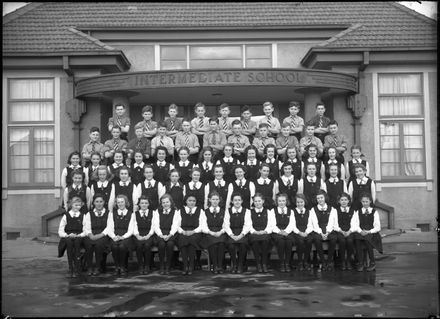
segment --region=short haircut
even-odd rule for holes
[[[117,202],[117,199],[120,198],[124,199],[125,204],[126,208],[129,208],[130,207],[130,203],[127,196],[123,194],[120,194],[116,196],[115,202]]]
[[[316,125],[314,123],[309,121],[309,122],[306,123],[306,127],[314,127],[315,129]]]
[[[269,128],[269,125],[266,123],[263,123],[259,124],[258,128],[260,129],[263,128]]]
[[[112,131],[115,129],[119,130],[121,132],[122,131],[120,126],[113,126],[112,129]]]
[[[114,108],[116,109],[117,107],[122,106],[125,110],[126,106],[124,104],[118,103],[119,104],[115,104]]]
[[[90,133],[96,132],[100,133],[100,129],[97,127],[91,127],[90,129]]]
[[[167,128],[167,126],[165,122],[166,121],[160,121],[158,124],[158,128],[163,128],[161,127],[166,128]]]
[[[247,111],[251,112],[250,106],[246,105],[245,105],[241,108],[240,112],[241,110],[241,113],[243,113]]]
[[[219,121],[218,117],[213,117],[209,118],[209,123],[214,122],[218,124],[219,122]]]
[[[237,125],[243,126],[242,125],[242,124],[240,120],[237,119],[235,120],[231,123],[232,126]]]
[[[295,201],[299,200],[297,199],[302,199],[304,202],[306,207],[308,203],[308,202],[306,198],[303,194],[297,194],[296,197]]]
[[[289,108],[293,107],[297,107],[299,110],[300,106],[300,103],[296,101],[290,101],[289,104]]]
[[[145,105],[142,109],[142,114],[146,112],[151,112],[152,114],[153,110],[151,105]]]
[[[172,103],[173,104],[170,104],[168,109],[171,110],[172,109],[176,109],[174,110],[178,111],[178,106],[176,104]]]
[[[144,129],[144,125],[142,123],[143,122],[137,123],[134,127],[135,132],[136,130],[141,129],[143,130]]]
[[[318,101],[320,102],[317,102],[315,108],[316,108],[321,105],[324,106],[325,109],[325,105],[322,101]]]
[[[75,155],[76,155],[80,158],[79,159],[81,163],[81,153],[78,151],[73,151],[73,152],[69,154],[67,161],[67,164],[71,164],[71,158]]]
[[[152,165],[148,164],[146,164],[143,169],[145,171],[147,169],[152,169],[154,172],[154,169]]]
[[[281,125],[281,129],[282,128],[288,127],[290,130],[290,124],[288,123],[284,123]]]
[[[328,125],[328,126],[333,125],[337,125],[338,127],[338,122],[335,120],[331,120]]]
[[[149,203],[150,203],[149,198],[145,195],[141,195],[138,200],[138,204],[140,204],[141,200],[147,200],[148,202]]]
[[[197,102],[195,105],[194,109],[196,112],[197,108],[201,107],[205,109],[206,109],[205,105],[201,102]]]
[[[219,110],[221,110],[225,108],[228,108],[230,111],[230,107],[227,103],[223,103],[219,106]]]
[[[273,108],[273,104],[271,102],[267,101],[263,103],[263,108],[267,106],[269,106]]]
[[[224,148],[228,147],[232,148],[232,151],[234,149],[234,145],[232,143],[228,143],[224,145],[223,149],[226,149]]]
[[[218,164],[217,164],[213,167],[213,170],[214,172],[216,168],[221,168],[224,172],[224,169],[222,165]]]
[[[73,204],[76,203],[80,203],[82,206],[84,202],[83,201],[80,197],[76,196],[75,196],[71,198],[69,202],[69,207],[72,208]]]
[[[338,203],[340,200],[340,199],[344,197],[348,199],[349,203],[348,205],[351,205],[351,196],[347,193],[344,192],[338,196],[337,199]]]
[[[189,155],[190,153],[189,148],[185,146],[181,146],[183,147],[180,147],[178,151],[178,156],[181,152],[182,151],[186,151]]]

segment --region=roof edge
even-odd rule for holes
[[[324,47],[331,43],[336,41],[348,34],[361,27],[363,25],[359,23],[355,23],[357,24],[354,24],[345,30],[344,30],[330,38],[331,39],[326,40],[319,44],[318,43],[318,47]]]
[[[420,13],[405,6],[397,2],[386,1],[388,2],[385,2],[389,5],[399,9],[419,19],[431,24],[437,24],[437,21]]]
[[[89,41],[102,48],[106,50],[115,51],[116,49],[91,36],[80,31],[72,27],[67,27],[67,30]]]
[[[7,14],[3,17],[3,20],[2,25],[4,25],[19,17],[36,8],[44,4],[43,2],[32,2],[18,9]]]

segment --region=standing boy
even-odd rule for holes
[[[118,126],[121,128],[121,139],[128,141],[128,134],[130,126],[130,119],[125,115],[126,109],[125,105],[121,104],[117,104],[114,108],[115,108],[115,112],[116,116],[115,117],[111,117],[108,122],[108,129],[111,133],[113,127]]]
[[[344,158],[343,154],[347,149],[347,141],[344,135],[338,134],[337,135],[338,129],[338,122],[335,120],[331,120],[328,126],[329,133],[329,135],[325,136],[324,141],[324,149],[327,154],[328,147],[335,147],[337,151],[337,158],[340,162],[344,163]]]
[[[163,121],[159,123],[157,131],[158,135],[152,139],[151,144],[151,148],[152,154],[155,154],[158,146],[162,146],[166,148],[167,150],[167,158],[168,158],[170,162],[174,155],[174,143],[172,139],[166,135],[167,130],[165,122],[163,122]]]
[[[91,127],[90,132],[89,136],[90,138],[89,142],[84,145],[82,151],[82,156],[84,163],[84,167],[88,167],[90,165],[91,161],[91,155],[96,152],[100,153],[102,157],[103,155],[103,150],[104,144],[100,143],[99,140],[100,135],[100,131],[98,127]]]
[[[242,134],[248,137],[250,143],[254,142],[253,141],[254,136],[257,130],[257,124],[256,122],[251,120],[252,114],[249,106],[248,105],[244,105],[241,110],[242,133]]]
[[[157,133],[157,122],[153,121],[152,119],[153,113],[152,106],[148,105],[147,105],[142,108],[142,115],[144,119],[144,120],[136,124],[136,127],[138,124],[143,126],[144,130],[144,137],[146,137],[151,141],[153,137],[155,137]]]
[[[116,150],[117,151],[121,151],[125,152],[126,151],[127,141],[123,140],[120,138],[121,134],[121,128],[118,126],[114,126],[111,131],[111,133],[113,137],[112,139],[106,141],[103,148],[104,156],[107,161],[107,165],[110,165],[113,161],[113,156]]]
[[[149,159],[151,155],[151,143],[149,139],[143,136],[144,129],[143,126],[138,123],[135,127],[135,132],[136,138],[133,139],[128,142],[126,149],[127,147],[127,152],[130,158],[134,158],[134,153],[137,152],[141,152],[143,155],[143,159]]]
[[[174,141],[177,134],[181,129],[182,121],[181,119],[177,118],[178,112],[178,107],[177,105],[173,103],[174,104],[170,104],[168,111],[169,117],[165,119],[165,121],[167,132],[167,136],[171,137]]]
[[[228,117],[230,113],[230,108],[228,104],[226,103],[222,103],[219,107],[220,118],[219,119],[219,125],[220,129],[227,137],[231,135],[232,133],[232,120]]]
[[[281,126],[279,121],[278,118],[274,117],[273,114],[274,108],[272,103],[270,102],[265,102],[263,105],[263,111],[265,115],[258,123],[259,124],[267,124],[268,126],[268,136],[276,138],[277,134],[279,134],[281,129]]]
[[[259,125],[259,137],[255,137],[253,141],[253,145],[257,148],[260,158],[264,158],[264,150],[266,146],[266,145],[273,144],[275,145],[275,141],[272,137],[268,137],[269,128],[267,123],[262,123],[260,124]]]
[[[320,139],[322,143],[324,143],[324,139],[327,134],[328,134],[329,130],[328,131],[328,126],[331,120],[328,117],[324,116],[324,114],[326,110],[325,106],[323,102],[318,102],[316,105],[316,114],[308,123],[313,125],[315,128],[315,133],[314,131],[315,136],[319,138]]]
[[[209,120],[210,128],[211,130],[204,135],[203,141],[203,145],[209,145],[213,150],[213,162],[215,163],[221,156],[221,155],[224,145],[226,145],[227,141],[226,135],[221,131],[219,130],[218,123],[218,119],[216,118],[210,118]]]
[[[287,158],[285,155],[287,155],[286,153],[287,149],[291,147],[295,147],[298,151],[299,145],[299,144],[298,140],[295,135],[290,135],[291,129],[291,125],[288,123],[283,123],[281,130],[281,133],[276,140],[276,146],[278,155]]]
[[[188,147],[189,151],[189,160],[196,165],[198,161],[197,156],[200,149],[199,139],[196,134],[191,133],[191,125],[189,120],[183,120],[182,125],[182,132],[178,132],[176,136],[176,144],[175,142],[176,151],[179,152],[180,148],[184,146]]]
[[[195,109],[196,117],[192,120],[191,120],[190,124],[192,128],[192,132],[197,136],[199,144],[199,147],[203,147],[203,135],[209,131],[210,130],[209,123],[209,118],[205,117],[206,109],[205,105],[203,103],[199,102],[195,105]]]
[[[320,139],[315,136],[314,134],[315,128],[314,124],[310,123],[308,123],[306,127],[305,136],[300,140],[299,145],[299,150],[300,156],[304,159],[307,154],[306,151],[308,146],[312,144],[316,145],[318,149],[318,152],[317,157],[321,157],[323,153],[323,145]]]
[[[292,135],[296,137],[298,141],[301,139],[301,133],[303,132],[304,126],[304,119],[301,117],[296,114],[298,114],[300,109],[300,105],[299,102],[295,101],[291,101],[290,103],[289,101],[289,108],[290,116],[286,117],[283,121],[283,125],[285,123],[289,124],[290,131],[290,135]]]
[[[233,135],[229,136],[227,142],[234,145],[233,155],[241,162],[245,161],[244,160],[244,152],[246,148],[246,147],[250,145],[248,138],[242,134],[241,133],[242,127],[242,123],[238,120],[233,120],[232,125]]]

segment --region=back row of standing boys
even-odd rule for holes
[[[352,159],[344,163],[344,152],[348,149],[345,137],[338,134],[338,123],[324,116],[325,108],[323,102],[316,105],[316,116],[306,123],[298,114],[300,107],[298,102],[289,102],[290,116],[284,119],[282,125],[273,115],[273,105],[266,101],[262,106],[265,116],[257,123],[252,121],[249,107],[243,107],[241,120],[232,120],[228,117],[230,109],[226,103],[219,107],[220,118],[205,118],[205,107],[201,102],[195,105],[196,117],[190,121],[177,119],[177,105],[169,105],[169,117],[158,124],[152,120],[152,106],[145,106],[142,110],[143,120],[135,125],[136,138],[127,142],[126,137],[131,125],[123,105],[115,105],[116,117],[109,118],[108,129],[114,137],[103,144],[99,142],[100,133],[97,127],[90,129],[90,141],[84,145],[82,153],[74,152],[69,156],[68,165],[62,172],[61,183],[64,188],[64,206],[67,212],[61,221],[59,234],[66,241],[73,241],[67,247],[70,272],[74,267],[73,239],[87,236],[86,241],[94,247],[95,230],[109,237],[118,273],[126,273],[126,255],[120,251],[133,248],[123,241],[134,235],[141,269],[145,272],[148,262],[139,257],[146,251],[145,243],[155,232],[162,272],[166,273],[169,268],[167,252],[175,243],[173,237],[178,232],[178,243],[184,258],[184,272],[191,272],[192,249],[187,250],[181,247],[199,248],[204,245],[198,240],[187,240],[202,231],[209,234],[213,232],[209,223],[205,228],[201,225],[210,220],[209,213],[216,215],[216,206],[224,216],[224,223],[217,224],[218,232],[226,232],[229,236],[233,269],[241,270],[247,231],[256,236],[252,247],[256,256],[262,256],[257,264],[259,270],[266,270],[267,245],[260,245],[275,228],[281,237],[274,239],[281,261],[280,270],[290,271],[290,256],[281,252],[287,251],[286,240],[299,245],[300,240],[287,236],[293,231],[291,223],[295,218],[283,222],[283,212],[302,218],[302,209],[308,217],[302,231],[295,227],[307,243],[330,239],[329,261],[324,266],[332,267],[330,253],[338,239],[333,233],[343,233],[348,247],[348,259],[354,253],[352,240],[356,239],[368,249],[371,264],[368,269],[374,269],[373,247],[379,247],[376,236],[380,228],[378,213],[372,207],[376,199],[375,184],[368,176],[368,163],[362,158],[360,146],[351,146]],[[108,212],[108,223],[98,222],[97,202],[103,201],[99,211]],[[338,219],[345,197],[346,204],[348,220],[343,216],[345,230]],[[216,270],[220,271],[218,252],[209,250]],[[66,232],[80,218],[84,228],[73,227],[77,234]],[[363,270],[363,254],[357,254],[358,269]],[[147,228],[150,235],[140,236],[139,224]],[[82,203],[76,214],[72,202],[78,200]],[[233,219],[236,212],[244,212],[243,218]],[[213,204],[212,197],[215,193],[219,199],[217,205]],[[167,209],[173,210],[173,217],[168,218]],[[325,259],[317,246],[321,263]],[[170,201],[170,207],[165,209],[164,202]],[[214,246],[218,249],[219,241],[214,240]],[[238,251],[238,264],[233,258]],[[262,212],[265,222],[259,222]],[[300,265],[307,261],[299,258]],[[195,222],[194,214],[201,218]],[[351,232],[361,236],[349,236]],[[205,244],[213,241],[204,240]]]

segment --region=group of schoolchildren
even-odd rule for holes
[[[135,251],[140,275],[152,271],[152,247],[158,247],[160,274],[169,274],[173,259],[181,255],[183,267],[182,274],[191,275],[194,269],[200,269],[200,251],[207,248],[212,265],[211,272],[222,273],[226,269],[225,252],[230,254],[230,272],[237,273],[245,272],[247,250],[251,248],[255,259],[257,272],[267,273],[272,246],[276,247],[279,260],[279,272],[291,272],[294,267],[299,271],[312,269],[310,251],[315,246],[318,258],[317,271],[334,269],[334,256],[337,243],[342,270],[373,271],[375,267],[374,249],[382,252],[379,215],[374,206],[376,194],[374,181],[369,177],[369,168],[359,146],[353,145],[351,151],[352,159],[345,162],[344,154],[347,149],[346,138],[338,133],[338,123],[326,117],[324,103],[316,104],[316,116],[306,123],[298,114],[301,105],[293,100],[289,105],[290,116],[281,122],[273,115],[274,107],[269,101],[263,104],[264,117],[256,124],[248,106],[241,108],[241,120],[229,119],[230,107],[225,103],[219,106],[219,117],[205,118],[205,107],[201,102],[195,105],[195,118],[191,120],[177,118],[178,108],[174,103],[169,106],[169,117],[159,123],[152,120],[152,106],[144,106],[142,111],[143,120],[134,126],[136,138],[126,141],[131,124],[123,105],[115,105],[115,116],[109,119],[108,126],[113,138],[100,144],[100,131],[97,127],[90,128],[90,141],[84,145],[82,152],[73,152],[68,159],[68,165],[62,172],[61,181],[64,191],[64,207],[66,211],[61,220],[59,228],[60,243],[66,247],[69,266],[68,276],[76,277],[80,270],[80,250],[85,247],[85,258],[88,275],[98,275],[105,270],[106,254],[111,250],[115,265],[115,275],[127,275],[129,255]],[[324,255],[323,242],[328,243],[328,255]],[[297,258],[295,262],[292,247],[296,248]]]

